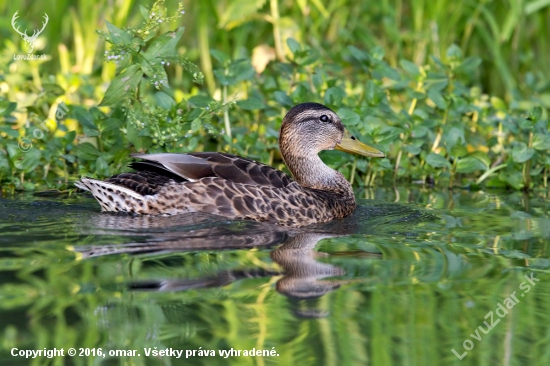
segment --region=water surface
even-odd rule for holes
[[[208,215],[193,214],[170,217],[137,217],[99,213],[99,206],[89,196],[67,197],[45,197],[28,195],[0,198],[0,364],[153,365],[464,365],[546,365],[550,363],[550,255],[549,250],[550,222],[548,193],[442,191],[414,188],[396,190],[380,189],[357,192],[360,205],[351,218],[295,231],[255,222],[235,222]],[[65,349],[65,357],[27,359],[10,355],[13,350]],[[161,350],[184,352],[180,358],[152,353]],[[83,356],[66,356],[67,350],[72,347]],[[272,355],[256,356],[257,351]]]

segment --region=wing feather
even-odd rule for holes
[[[276,169],[261,163],[248,159],[229,154],[213,152],[206,152],[202,153],[178,154],[170,153],[148,154],[133,154],[132,156],[143,161],[132,163],[131,166],[137,170],[153,170],[158,173],[164,171],[190,181],[195,181],[209,177],[216,177],[239,184],[245,184],[278,188],[283,188],[292,182],[291,177],[284,173]]]

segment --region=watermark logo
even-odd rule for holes
[[[34,129],[32,134],[35,139],[43,139],[45,135],[45,132],[50,132],[50,129],[46,126],[47,119],[39,125],[39,127]],[[30,151],[33,145],[31,139],[27,137],[24,137],[19,140],[18,145],[19,150],[24,153]],[[61,102],[58,107],[55,115],[58,125],[65,116],[69,111],[69,109],[64,102]]]
[[[11,24],[13,28],[17,33],[21,35],[26,44],[27,55],[14,55],[14,60],[24,59],[25,60],[35,60],[46,59],[46,55],[31,55],[34,49],[34,45],[38,37],[43,31],[48,23],[49,19],[48,15],[45,12],[44,17],[44,21],[40,30],[35,29],[30,37],[27,33],[27,29],[23,32],[20,31],[18,26],[16,26],[16,21],[18,17],[18,11],[16,11],[12,18]]]
[[[483,323],[485,327],[484,329],[483,325],[478,326],[470,337],[479,342],[483,339],[483,334],[488,334],[509,312],[512,308],[520,302],[516,295],[517,291],[515,291],[502,301],[503,303],[498,303],[494,313],[490,311],[485,315],[484,319],[486,319]],[[541,280],[535,277],[532,271],[530,274],[523,277],[527,280],[518,285],[522,292],[518,294],[523,297]],[[463,343],[464,353],[458,353],[455,349],[451,349],[452,352],[460,361],[474,348],[475,344],[471,339],[465,339]],[[498,317],[493,316],[495,312]],[[481,330],[482,333],[478,332]]]

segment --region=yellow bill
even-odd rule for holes
[[[349,153],[354,153],[365,156],[372,157],[377,157],[384,158],[385,154],[382,152],[361,142],[349,133],[347,129],[344,130],[344,135],[341,142],[335,146],[335,149]]]

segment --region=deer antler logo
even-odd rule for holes
[[[45,13],[44,17],[45,21],[43,24],[42,29],[38,30],[34,30],[34,31],[31,37],[26,33],[27,29],[23,32],[19,31],[19,27],[16,28],[15,22],[18,17],[18,11],[16,11],[12,18],[11,24],[15,31],[21,35],[26,44],[27,53],[29,54],[33,52],[34,44],[37,38],[43,31],[47,24],[49,19],[47,14]]]

